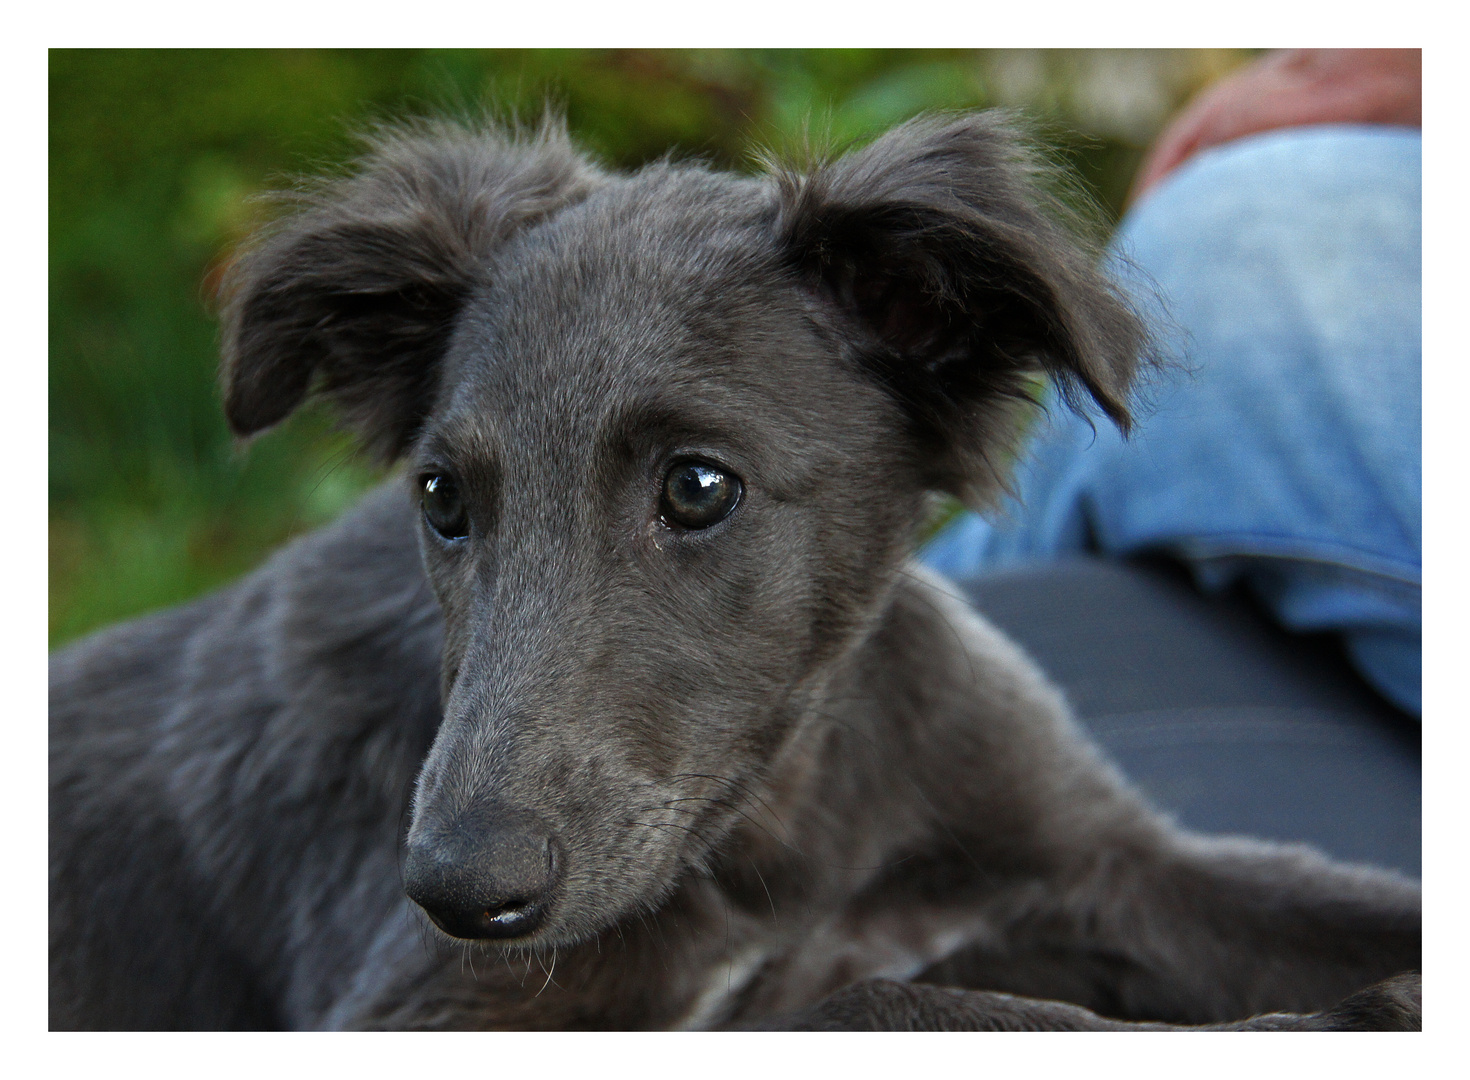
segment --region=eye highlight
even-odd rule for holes
[[[421,501],[425,518],[429,525],[446,540],[461,539],[468,535],[469,529],[468,517],[458,487],[452,478],[443,474],[431,474],[421,478]]]
[[[739,503],[743,492],[743,485],[738,477],[706,462],[698,461],[682,461],[674,464],[665,476],[661,501],[661,512],[666,521],[691,530],[708,529],[729,515]]]

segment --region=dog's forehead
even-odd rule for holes
[[[478,299],[485,325],[508,347],[545,353],[547,360],[565,356],[575,364],[579,358],[568,346],[600,352],[633,352],[660,344],[675,346],[680,339],[720,321],[739,322],[744,302],[769,285],[775,259],[772,224],[774,205],[770,189],[759,182],[702,171],[663,168],[610,185],[585,202],[518,236],[489,267],[487,287]]]
[[[791,365],[813,351],[802,300],[772,240],[773,194],[757,181],[693,170],[665,169],[620,182],[516,239],[487,268],[487,283],[466,307],[452,345],[452,411],[536,423],[555,416],[559,425],[579,426],[640,401],[678,397],[717,399],[773,391]]]

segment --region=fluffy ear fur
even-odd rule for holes
[[[456,312],[483,275],[483,259],[513,232],[587,196],[602,179],[573,148],[561,127],[548,123],[533,135],[519,138],[438,122],[388,130],[373,139],[355,174],[303,199],[305,205],[235,262],[226,278],[222,379],[226,416],[238,435],[257,433],[288,416],[313,387],[333,399],[370,448],[388,460],[404,452],[434,400],[440,359]]]
[[[1039,168],[1004,117],[989,113],[948,120],[925,117],[899,127],[870,145],[809,173],[780,172],[779,242],[808,281],[838,305],[860,327],[860,355],[873,372],[905,403],[929,449],[930,483],[976,506],[994,498],[1017,426],[1016,408],[1032,399],[1041,373],[1050,374],[1071,404],[1082,387],[1121,429],[1129,427],[1128,392],[1139,359],[1148,347],[1144,329],[1114,285],[1097,269],[1096,254],[1060,224],[1068,215],[1037,183]]]

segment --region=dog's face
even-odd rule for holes
[[[494,284],[467,304],[446,357],[446,390],[410,457],[410,475],[423,492],[423,551],[447,623],[445,722],[422,775],[411,842],[494,804],[552,840],[556,894],[542,932],[585,933],[656,898],[727,829],[800,713],[791,700],[864,620],[908,540],[921,490],[898,405],[846,361],[824,315],[762,241],[761,196],[749,183],[673,173],[604,190],[507,246],[489,267]]]
[[[909,544],[927,488],[945,488],[972,500],[988,496],[1014,428],[1014,402],[1043,369],[1085,386],[1117,419],[1140,338],[1136,325],[1077,250],[1045,219],[1005,130],[984,117],[911,126],[813,176],[751,179],[662,165],[626,179],[599,176],[554,135],[519,144],[442,128],[384,139],[359,177],[337,186],[244,259],[237,269],[226,335],[226,408],[239,431],[256,431],[288,413],[317,379],[374,446],[408,461],[406,476],[421,502],[423,560],[445,616],[444,721],[419,779],[405,867],[409,893],[447,934],[531,944],[575,941],[656,904],[727,835],[818,694],[830,666],[869,630]]]

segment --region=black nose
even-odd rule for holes
[[[406,892],[447,935],[467,939],[507,939],[528,935],[542,923],[556,884],[559,869],[554,837],[538,822],[525,816],[480,812],[462,816],[445,826],[416,826],[410,836],[404,870]]]

